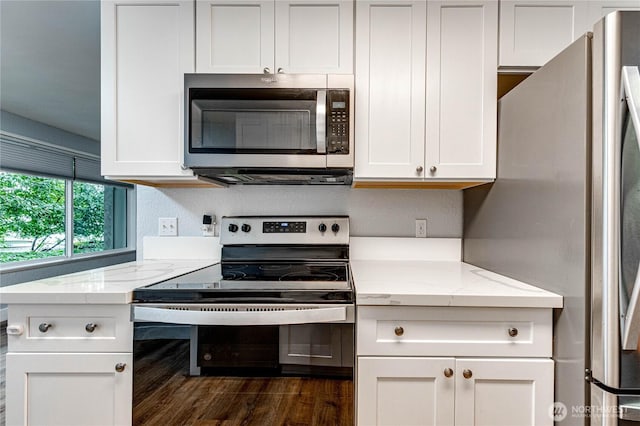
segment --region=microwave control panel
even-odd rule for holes
[[[327,141],[327,152],[331,154],[349,154],[349,90],[327,90],[327,114],[328,118]]]

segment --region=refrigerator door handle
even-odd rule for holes
[[[623,350],[637,350],[640,333],[640,265],[638,265],[632,293],[629,299],[626,311],[621,318],[622,336],[622,346]],[[636,132],[636,142],[640,145],[638,138],[640,135],[640,72],[638,67],[632,66],[626,66],[622,68],[621,83],[621,99],[627,104],[630,124],[633,126]]]

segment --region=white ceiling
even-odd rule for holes
[[[77,0],[73,1],[51,0],[0,0],[0,109],[98,141],[100,136],[100,0]]]

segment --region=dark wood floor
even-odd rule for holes
[[[183,340],[153,340],[135,342],[133,425],[261,425],[353,425],[353,384],[352,380],[303,377],[248,378],[228,377],[188,377],[188,342]]]

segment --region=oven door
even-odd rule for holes
[[[228,374],[228,369],[243,369],[247,368],[276,369],[291,373],[309,372],[313,370],[314,374],[351,375],[354,363],[354,304],[333,305],[290,304],[139,304],[132,307],[133,321],[191,325],[189,370],[192,377],[204,374],[218,374],[221,367]]]
[[[326,125],[326,90],[307,89],[259,88],[229,89],[191,88],[189,92],[188,107],[188,132],[185,143],[185,165],[191,167],[277,167],[326,168]]]

